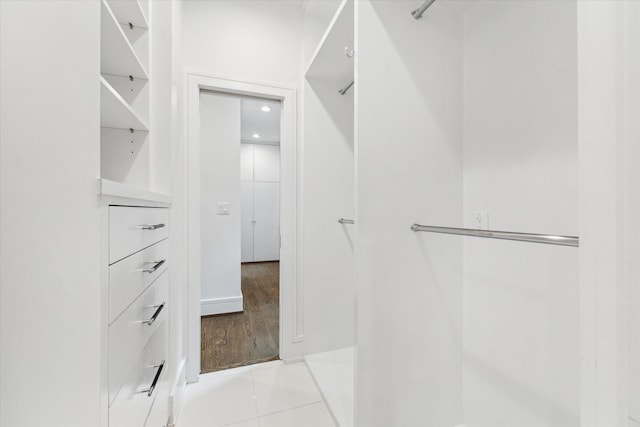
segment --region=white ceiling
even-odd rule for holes
[[[241,101],[241,138],[243,142],[280,143],[280,127],[281,105],[279,101],[268,100],[250,99],[243,98]],[[263,106],[271,107],[271,111],[267,112],[262,111]],[[258,133],[261,138],[255,138],[251,135]]]

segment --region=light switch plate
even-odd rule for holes
[[[218,202],[217,205],[217,215],[229,215],[230,213],[230,204],[227,202]]]

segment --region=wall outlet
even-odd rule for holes
[[[485,211],[479,211],[474,213],[473,220],[473,228],[477,229],[486,230],[489,228],[488,219],[488,213]]]
[[[230,213],[230,204],[227,202],[218,202],[217,205],[217,215],[229,215]]]

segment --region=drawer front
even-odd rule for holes
[[[109,323],[112,323],[119,314],[158,277],[166,270],[169,264],[169,240],[165,239],[110,266],[109,269]]]
[[[143,427],[145,423],[156,398],[162,393],[162,385],[168,381],[167,369],[168,341],[168,322],[164,322],[152,337],[133,367],[129,372],[118,395],[109,408],[109,427]],[[150,386],[155,383],[153,391],[149,393]],[[163,361],[164,365],[158,376],[158,372]]]
[[[112,264],[169,236],[168,209],[164,208],[153,208],[110,206],[109,211],[109,263]]]
[[[112,402],[131,367],[133,366],[141,351],[149,339],[162,323],[168,310],[166,303],[168,296],[168,279],[169,275],[166,271],[154,282],[109,326],[109,402]],[[153,321],[154,314],[158,316]]]

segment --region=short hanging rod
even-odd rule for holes
[[[423,14],[435,1],[436,0],[427,0],[422,6],[415,10],[411,12],[412,16],[417,20],[421,18]]]
[[[345,95],[346,92],[353,86],[355,81],[353,79],[347,86],[342,89],[341,89],[338,91],[340,95]]]
[[[351,219],[339,218],[338,221],[341,224],[355,224],[355,221]]]

